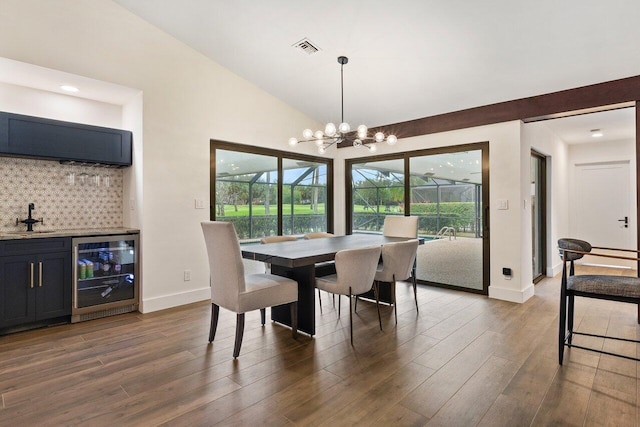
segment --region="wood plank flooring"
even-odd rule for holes
[[[210,309],[208,302],[147,314],[128,314],[71,325],[64,325],[0,337],[0,426],[55,425],[117,426],[284,425],[463,426],[596,425],[637,426],[640,420],[639,397],[640,378],[636,362],[576,349],[566,350],[564,366],[557,365],[557,325],[559,277],[536,284],[536,295],[524,304],[514,304],[477,295],[422,286],[418,290],[420,310],[416,315],[411,286],[398,283],[398,325],[394,321],[392,308],[382,307],[384,332],[379,331],[375,306],[361,301],[354,319],[354,347],[349,346],[348,303],[343,297],[340,320],[330,298],[323,298],[323,314],[317,310],[317,336],[292,339],[288,329],[272,323],[260,327],[259,312],[248,313],[241,356],[233,361],[235,314],[221,310],[218,333],[212,346],[207,343]],[[576,298],[576,327],[581,331],[640,338],[634,305]],[[579,336],[573,340],[636,356],[637,345]],[[582,267],[582,272],[632,275],[636,272]]]

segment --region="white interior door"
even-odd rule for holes
[[[575,175],[575,205],[577,209],[573,215],[576,229],[575,237],[587,241],[595,246],[633,249],[635,245],[635,238],[632,232],[631,221],[631,215],[630,171],[629,162],[610,162],[612,163],[588,164],[576,165]],[[598,264],[622,266],[634,268],[636,263],[600,257],[585,257],[583,262]]]

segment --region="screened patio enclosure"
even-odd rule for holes
[[[233,222],[240,240],[256,239],[266,236],[278,234],[279,209],[282,216],[282,234],[295,234],[299,235],[310,232],[327,230],[327,215],[326,211],[327,191],[327,165],[323,163],[283,158],[280,163],[278,158],[273,156],[217,149],[215,153],[216,162],[215,175],[215,206],[211,207],[215,211],[212,216],[216,220]],[[279,192],[279,180],[283,181]],[[279,173],[279,162],[281,166],[281,173]]]
[[[483,237],[488,236],[483,217],[488,199],[483,181],[488,175],[488,169],[483,168],[488,156],[482,144],[476,144],[473,149],[459,149],[451,146],[447,152],[411,152],[386,158],[372,157],[348,161],[348,169],[351,175],[349,216],[351,233],[381,233],[385,217],[389,215],[409,215],[418,217],[418,235],[425,239],[425,244],[418,248],[417,279],[424,283],[438,284],[486,293],[488,288],[486,246],[489,242]]]
[[[405,183],[402,159],[353,165],[352,170],[352,232],[381,231],[385,215],[404,215],[407,210],[411,216],[419,216],[419,235],[423,237],[433,237],[452,234],[459,236],[480,238],[482,230],[482,182],[473,182],[467,177],[441,177],[430,171],[410,173],[408,178],[410,193],[410,207],[405,208]]]

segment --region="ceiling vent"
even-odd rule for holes
[[[319,51],[321,49],[318,47],[308,39],[306,38],[305,38],[301,40],[292,45],[293,47],[298,49],[310,55]]]

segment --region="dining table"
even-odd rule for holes
[[[381,246],[387,243],[406,241],[411,239],[400,237],[391,237],[378,234],[353,234],[333,237],[262,244],[241,245],[241,249],[243,258],[269,263],[271,267],[271,273],[293,279],[298,282],[298,330],[312,336],[315,335],[315,288],[316,264],[334,260],[336,253],[342,250],[361,248],[372,246]],[[271,307],[271,317],[273,321],[286,325],[291,326],[290,310],[288,305]],[[422,245],[423,240],[419,239]]]

